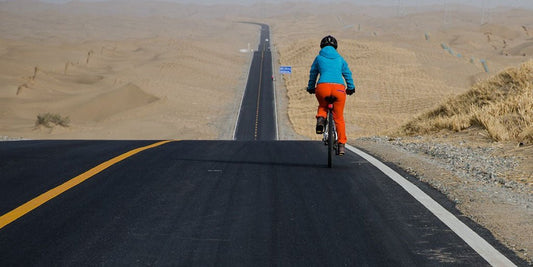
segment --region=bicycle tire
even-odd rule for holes
[[[331,168],[332,166],[332,157],[334,146],[334,141],[335,143],[333,129],[334,129],[334,125],[333,116],[331,111],[328,111],[328,117],[327,121],[328,125],[328,167]]]

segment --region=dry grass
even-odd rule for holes
[[[427,134],[445,129],[455,131],[461,131],[472,127],[476,127],[486,130],[491,138],[496,141],[515,141],[533,144],[533,61],[529,61],[516,68],[508,69],[490,78],[486,81],[479,82],[472,87],[470,91],[449,100],[432,110],[422,115],[401,127],[397,134],[406,135]]]
[[[52,128],[57,125],[64,127],[68,127],[70,122],[70,121],[69,117],[64,117],[58,114],[48,113],[43,113],[45,114],[41,114],[37,115],[37,119],[35,123],[35,127],[43,126],[47,128]]]

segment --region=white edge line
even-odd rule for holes
[[[241,100],[239,106],[235,123],[234,129],[233,136],[232,140],[236,140],[236,131],[238,127],[239,120],[243,102],[247,87],[249,78],[249,74],[252,66],[253,58],[255,51],[253,52],[249,51],[250,55],[249,60],[249,62],[246,74],[246,80],[243,91],[242,92]],[[261,32],[259,32],[259,43],[261,40]]]
[[[386,165],[370,155],[350,145],[346,144],[346,148],[364,158],[398,184],[403,188],[453,231],[492,266],[516,266],[516,265],[471,229],[419,188],[407,180],[395,171]]]
[[[251,67],[251,63],[253,60],[253,53],[250,52],[251,55],[249,59],[249,66],[246,75],[246,80],[244,88],[242,91],[241,100],[238,109],[235,123],[232,140],[236,140],[236,132],[238,125],[243,102],[245,93],[246,93],[247,84],[248,82],[250,69]]]
[[[272,86],[274,98],[274,110],[276,133],[276,140],[279,140],[279,124],[278,119],[277,100],[276,84],[277,78],[276,80],[272,80]],[[272,55],[273,53],[271,33],[270,26],[268,26],[269,28],[269,48],[271,56],[272,77],[276,77],[276,73],[274,71],[274,60],[273,62],[274,57]]]

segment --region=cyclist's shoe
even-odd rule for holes
[[[317,117],[316,132],[316,134],[323,134],[324,132],[325,125],[326,121],[324,117]]]
[[[343,156],[345,153],[345,144],[339,143],[338,146],[338,154],[339,156]]]

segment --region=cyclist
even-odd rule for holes
[[[338,135],[338,151],[339,155],[344,155],[345,151],[345,144],[347,141],[343,112],[346,98],[346,94],[351,95],[355,92],[355,86],[352,77],[352,73],[349,68],[347,63],[337,51],[337,41],[333,36],[329,35],[321,40],[319,56],[317,55],[311,67],[309,81],[307,91],[311,94],[315,94],[319,104],[316,119],[317,117],[316,134],[322,134],[324,131],[328,107],[328,102],[324,99],[329,96],[333,96],[337,98],[333,110],[333,115]],[[320,74],[320,76],[317,84],[317,79]]]

